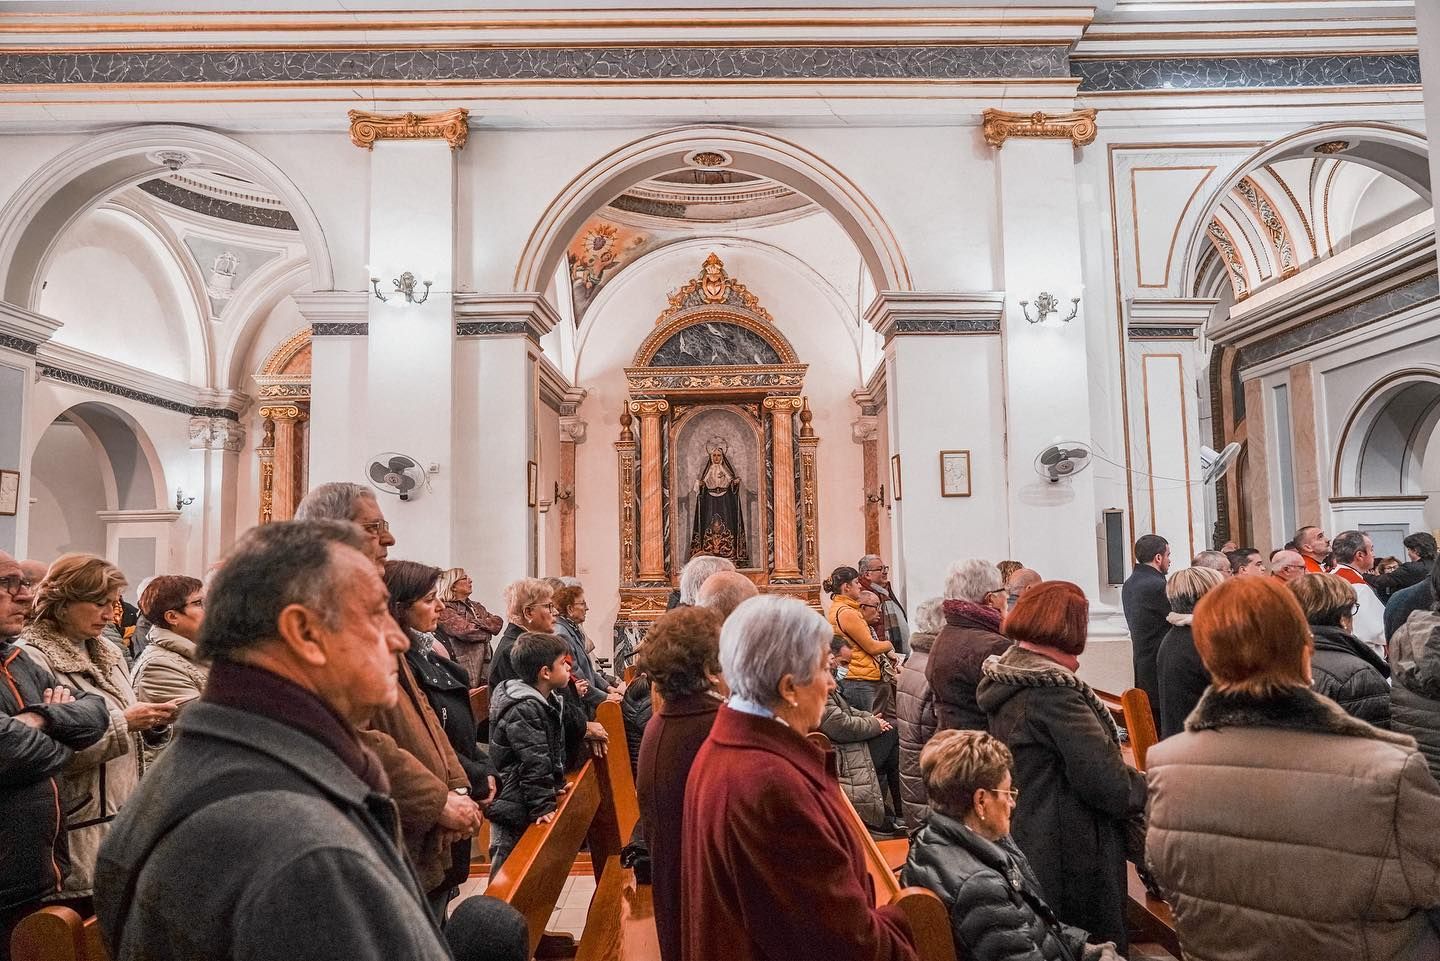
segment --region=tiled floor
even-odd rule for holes
[[[566,881],[556,907],[547,926],[547,931],[568,933],[578,939],[582,935],[588,909],[596,887],[594,877],[587,875],[571,875]],[[484,893],[487,883],[486,877],[479,877],[461,885],[459,896],[452,905],[469,896]]]

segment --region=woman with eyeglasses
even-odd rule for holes
[[[1311,667],[1314,690],[1339,704],[1348,714],[1383,728],[1391,727],[1391,690],[1388,682],[1392,669],[1381,656],[1351,633],[1353,617],[1359,606],[1354,587],[1335,574],[1304,574],[1286,585],[1297,599],[1310,627],[1314,643]]]
[[[943,606],[944,623],[936,637],[925,670],[933,692],[940,729],[985,730],[987,725],[985,714],[976,703],[976,691],[981,678],[982,665],[988,657],[1003,653],[1011,643],[1000,631],[1008,600],[998,568],[987,560],[967,559],[951,563],[946,575]]]
[[[96,556],[70,553],[56,560],[37,589],[32,608],[33,620],[21,637],[20,650],[78,696],[81,692],[97,694],[107,702],[111,721],[109,732],[97,743],[73,755],[60,780],[60,805],[65,814],[70,863],[62,889],[55,898],[81,909],[92,909],[93,879],[98,850],[114,818],[136,788],[143,766],[141,735],[170,725],[179,711],[176,702],[142,702],[136,696],[120,649],[100,635],[114,620],[114,604],[127,582],[119,569]]]
[[[477,687],[487,682],[492,654],[492,639],[503,629],[503,620],[472,599],[473,581],[464,568],[453,568],[443,572],[439,581],[438,596],[442,604],[436,635],[456,662],[466,669],[471,687]]]
[[[978,704],[988,717],[990,733],[1005,743],[1014,756],[1016,785],[1023,791],[1016,806],[1015,840],[1030,860],[1048,903],[1062,922],[1086,930],[1099,940],[1116,942],[1122,955],[1127,947],[1126,905],[1128,900],[1126,875],[1129,823],[1144,815],[1146,796],[1145,775],[1126,765],[1121,752],[1118,729],[1108,709],[1076,672],[1087,641],[1089,605],[1082,590],[1072,582],[1046,581],[1027,589],[1005,621],[1004,634],[1014,643],[1003,655],[986,660],[977,693]]]
[[[880,660],[893,652],[893,645],[887,640],[879,640],[869,627],[866,608],[879,612],[878,601],[873,600],[862,608],[861,595],[864,591],[859,572],[854,567],[837,567],[823,585],[825,591],[833,596],[827,617],[834,635],[845,639],[852,653],[844,679],[840,681],[840,692],[851,706],[861,711],[872,711],[880,694],[883,678]]]
[[[1048,961],[1097,961],[1116,957],[1113,945],[1089,945],[1087,931],[1061,923],[1045,901],[1039,883],[1026,856],[1010,837],[1011,821],[1020,793],[1013,785],[1014,758],[1004,743],[982,731],[950,731],[938,732],[924,748],[920,762],[931,810],[928,820],[913,837],[901,876],[902,885],[926,887],[946,903],[957,956],[975,961],[1013,961],[1021,958]]]
[[[131,680],[137,697],[152,702],[174,701],[183,706],[198,698],[203,691],[208,677],[208,667],[199,661],[196,654],[196,642],[204,615],[203,586],[200,580],[182,575],[161,575],[149,580],[140,598],[140,610],[151,625],[146,646],[134,665]],[[153,745],[146,739],[143,759],[147,764],[153,761],[169,741]]]

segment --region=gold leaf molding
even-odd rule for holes
[[[445,139],[455,151],[463,148],[468,138],[468,109],[456,108],[442,113],[389,115],[356,110],[349,111],[351,141],[357,146],[371,150],[377,140]]]
[[[1070,139],[1077,148],[1092,143],[1097,136],[1096,109],[1087,109],[1058,114],[1048,114],[1038,111],[1028,114],[989,108],[983,112],[983,134],[986,142],[997,148],[1003,146],[1007,139],[1013,137],[1055,139]]]

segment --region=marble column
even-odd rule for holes
[[[237,522],[236,509],[240,454],[245,438],[245,431],[238,421],[216,416],[197,416],[191,418],[189,425],[190,447],[201,460],[200,521],[200,556],[198,569],[203,570],[222,559],[234,544]]]
[[[1006,295],[1004,357],[1007,468],[1010,496],[1008,557],[1043,565],[1046,577],[1073,581],[1094,598],[1100,594],[1099,541],[1094,467],[1057,482],[1040,477],[1034,468],[1035,457],[1047,448],[1061,442],[1092,444],[1087,315],[1102,302],[1097,291],[1088,303],[1083,289],[1082,246],[1076,176],[1076,147],[1095,137],[1094,110],[1058,115],[1015,115],[986,110],[985,135],[995,149],[998,220]]]
[[[261,408],[260,415],[267,424],[273,424],[273,445],[270,460],[272,471],[271,478],[270,521],[285,521],[293,519],[296,507],[304,495],[302,480],[304,476],[302,432],[307,418],[306,412],[296,405],[275,405]],[[266,440],[272,436],[267,426]]]
[[[1296,515],[1301,524],[1324,523],[1326,502],[1322,499],[1321,468],[1318,441],[1317,409],[1314,368],[1312,362],[1302,362],[1289,367],[1289,400],[1291,449],[1295,488]]]
[[[1268,441],[1273,412],[1266,402],[1270,399],[1259,377],[1244,382],[1246,411],[1247,461],[1244,496],[1246,497],[1252,537],[1259,544],[1283,544],[1289,539],[1290,533],[1277,530],[1275,517],[1272,511],[1272,495],[1269,462],[1270,447]]]
[[[663,419],[669,410],[669,402],[664,400],[630,401],[629,411],[640,418],[641,431],[639,445],[641,472],[639,496],[640,510],[639,553],[639,580],[644,581],[664,581],[667,576],[664,563],[663,497],[663,482],[661,456],[661,431]]]
[[[801,400],[797,397],[766,397],[762,405],[771,418],[773,446],[774,557],[772,575],[779,580],[799,579],[796,505],[794,445],[794,418],[801,408]]]
[[[881,554],[880,537],[880,515],[884,500],[880,490],[883,483],[879,463],[878,441],[879,435],[879,419],[876,414],[877,408],[869,394],[859,391],[851,393],[860,408],[860,415],[852,423],[852,440],[862,448],[862,509],[864,516],[865,554]]]
[[[1204,525],[1204,494],[1198,448],[1211,440],[1200,435],[1200,377],[1207,375],[1200,362],[1198,336],[1218,301],[1206,299],[1136,298],[1129,300],[1126,334],[1126,360],[1130,384],[1139,386],[1130,393],[1130,461],[1136,473],[1131,475],[1134,509],[1127,541],[1146,533],[1158,533],[1172,542],[1174,554],[1190,557],[1210,546],[1210,536]]]
[[[556,496],[560,519],[560,563],[562,576],[576,576],[576,512],[577,508],[576,445],[585,439],[587,423],[576,414],[586,395],[586,390],[574,389],[566,393],[562,400],[560,418],[560,470],[559,487]]]
[[[17,470],[19,475],[15,515],[0,516],[0,549],[22,558],[27,554],[30,507],[31,454],[45,425],[30,425],[32,393],[36,382],[36,355],[40,346],[48,342],[63,325],[58,320],[0,301],[0,409],[6,413],[0,420],[0,467]]]

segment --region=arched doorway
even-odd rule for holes
[[[1344,526],[1364,527],[1357,514],[1384,510],[1394,521],[1393,528],[1406,531],[1440,528],[1440,470],[1440,458],[1429,454],[1440,434],[1440,373],[1427,369],[1409,369],[1396,372],[1373,385],[1356,404],[1341,433],[1332,481],[1337,503],[1337,523],[1354,512],[1358,518]],[[1386,551],[1380,536],[1376,536],[1377,550]]]

